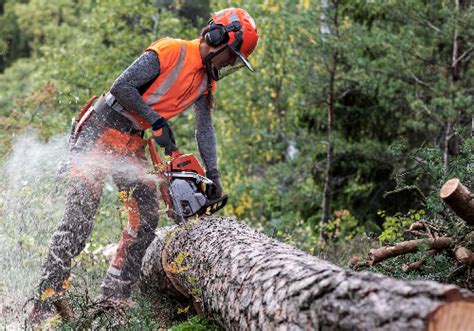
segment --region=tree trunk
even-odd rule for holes
[[[323,191],[322,208],[322,214],[320,222],[320,241],[328,240],[327,235],[323,230],[325,223],[326,225],[330,218],[331,203],[333,182],[333,177],[332,172],[334,156],[333,129],[335,118],[335,89],[338,61],[338,52],[333,49],[331,56],[331,62],[329,74],[328,91],[326,100],[327,106],[327,150],[326,159],[325,178]],[[325,18],[329,11],[329,6],[327,0],[322,0],[322,24],[321,31],[324,39],[325,34],[331,34],[328,22]],[[335,35],[338,39],[338,1],[336,1],[333,8],[334,14],[333,20],[336,31],[335,30]]]
[[[449,170],[449,159],[450,153],[449,146],[449,142],[452,137],[453,133],[453,124],[451,119],[448,119],[446,123],[446,127],[444,139],[443,156],[443,166],[445,170],[446,174]]]
[[[447,181],[442,187],[439,194],[445,203],[462,219],[470,226],[474,226],[474,199],[471,195],[470,191],[461,183],[459,179],[454,178]]]
[[[441,330],[455,315],[461,328],[467,329],[467,323],[474,323],[473,315],[466,311],[474,309],[473,297],[470,292],[451,286],[428,281],[402,281],[367,272],[361,273],[347,271],[266,236],[233,219],[221,217],[206,217],[172,230],[162,229],[148,250],[143,261],[141,289],[145,294],[176,295],[192,299],[198,310],[229,330],[336,330]]]
[[[451,83],[453,91],[457,89],[455,87],[462,76],[464,69],[463,53],[464,51],[465,43],[457,25],[456,27],[455,25],[453,41],[453,47],[451,67]],[[446,121],[446,126],[443,151],[443,164],[446,174],[449,170],[449,163],[451,152],[449,146],[454,133],[453,127],[456,120],[452,118],[448,118]],[[466,0],[455,0],[455,13],[456,17],[461,17],[466,9],[468,1]],[[452,106],[454,111],[458,107],[455,103],[455,96],[453,93],[452,98]]]
[[[331,31],[329,26],[327,17],[329,16],[329,5],[328,0],[321,0],[321,16],[320,14],[321,22],[321,26],[320,31],[323,38],[327,35],[330,35]]]

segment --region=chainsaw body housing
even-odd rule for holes
[[[159,187],[162,197],[168,207],[168,216],[172,218],[175,222],[179,224],[196,215],[210,214],[214,213],[224,207],[227,201],[227,194],[214,201],[210,201],[206,194],[206,187],[209,185],[214,185],[213,181],[205,177],[205,173],[200,163],[194,154],[183,154],[176,150],[171,156],[171,160],[163,162],[154,148],[152,140],[150,138],[148,142],[151,158],[156,171],[161,180]]]

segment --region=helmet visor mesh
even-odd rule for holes
[[[244,67],[246,67],[246,64],[242,61],[240,57],[237,57],[234,63],[231,65],[226,66],[219,69],[218,70],[218,75],[219,79],[221,79],[231,74]]]
[[[255,70],[247,59],[241,52],[233,48],[235,47],[230,46],[231,51],[236,55],[237,59],[241,59],[240,60],[250,71],[255,72]]]

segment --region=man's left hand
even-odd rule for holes
[[[206,189],[206,194],[209,200],[213,201],[218,199],[223,196],[224,192],[220,179],[219,172],[216,170],[206,171],[206,177],[212,180],[214,184],[215,185],[208,185]]]

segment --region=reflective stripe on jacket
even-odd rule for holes
[[[191,105],[203,94],[207,94],[207,88],[208,80],[205,66],[203,64],[199,49],[200,40],[197,39],[189,41],[185,40],[168,38],[164,38],[156,41],[149,46],[146,51],[152,50],[158,54],[160,65],[160,72],[158,76],[142,96],[145,102],[163,117],[167,119],[174,117],[182,112]],[[146,129],[152,125],[141,119],[137,114],[131,114],[140,125]],[[215,90],[215,83],[213,80],[211,89]]]

